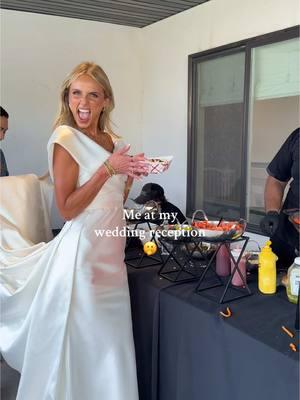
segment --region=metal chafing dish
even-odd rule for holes
[[[232,240],[237,239],[242,236],[245,231],[246,227],[246,220],[242,219],[231,221],[222,219],[218,220],[209,220],[203,210],[197,210],[193,213],[191,226],[198,230],[199,237],[208,238],[206,239],[219,241],[228,240]],[[198,214],[201,214],[202,220],[197,220],[195,219]]]

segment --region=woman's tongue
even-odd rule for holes
[[[90,111],[86,111],[78,110],[78,115],[81,122],[87,122],[89,120],[90,116]]]

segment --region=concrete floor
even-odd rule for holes
[[[13,369],[9,367],[2,357],[1,356],[0,365],[0,399],[3,400],[15,400],[16,398],[20,375],[18,372]]]

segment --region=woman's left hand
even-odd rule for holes
[[[144,156],[144,153],[140,153],[132,156],[126,154],[130,147],[129,144],[121,149],[112,154],[107,160],[117,174],[125,174],[132,177],[132,178],[139,179],[143,176],[148,176],[148,164]]]
[[[148,163],[144,156],[144,153],[140,153],[130,157],[134,166],[133,170],[135,175],[134,178],[136,179],[140,179],[144,176],[148,176]]]

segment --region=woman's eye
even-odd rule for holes
[[[72,93],[75,97],[76,96],[80,95],[80,91],[76,90],[72,91]]]
[[[91,93],[90,95],[92,96],[90,97],[97,98],[99,97],[97,93]]]

